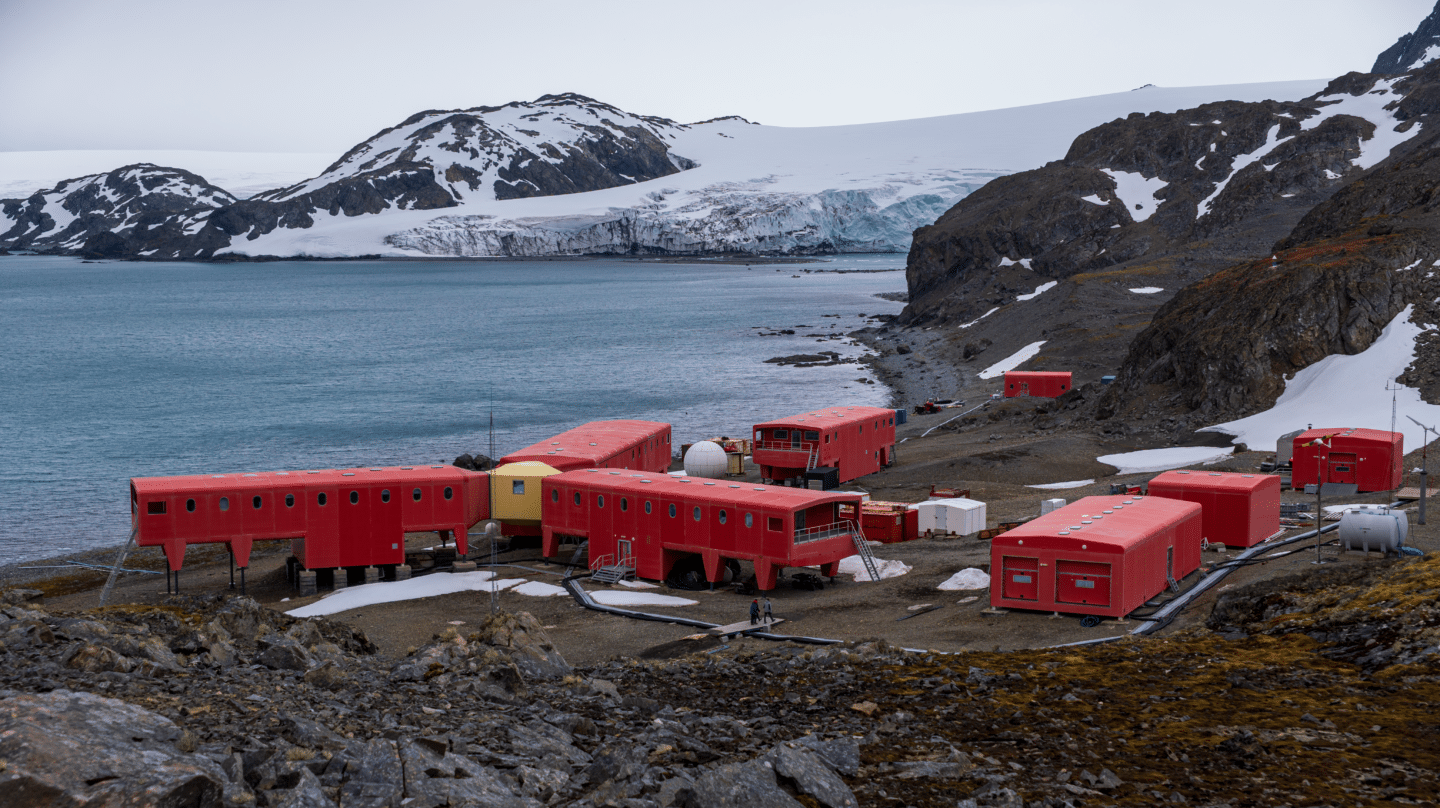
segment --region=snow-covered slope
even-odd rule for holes
[[[182,167],[241,199],[263,192],[291,185],[314,176],[335,160],[333,153],[265,153],[174,150],[58,150],[0,152],[0,198],[27,198],[39,190],[52,188],[65,180],[90,175],[107,173],[119,166],[142,164]]]
[[[422,173],[454,199],[454,205],[421,210],[401,201],[372,214],[346,215],[338,205],[305,205],[311,215],[289,214],[224,235],[230,245],[213,247],[216,253],[330,256],[365,254],[478,256],[580,253],[905,251],[913,228],[931,222],[958,199],[999,175],[1029,169],[1061,157],[1077,135],[1101,123],[1133,112],[1172,111],[1218,100],[1297,99],[1323,89],[1324,80],[1189,88],[1155,88],[1026,107],[913,120],[837,127],[793,128],[758,126],[733,117],[687,126],[615,111],[607,125],[592,118],[582,102],[568,108],[521,105],[466,111],[465,127],[450,122],[459,113],[423,113],[359,146],[318,178],[253,201],[295,204],[341,185],[366,181],[367,172],[404,170],[409,182]],[[663,144],[678,174],[586,192],[514,198],[496,188],[519,188],[517,155],[527,151],[549,164],[565,158],[563,147],[550,154],[543,149],[586,122],[617,138],[642,130]]]

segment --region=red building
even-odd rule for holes
[[[607,557],[614,560],[632,559],[637,576],[657,580],[670,577],[677,564],[697,565],[710,583],[720,582],[726,560],[752,561],[760,590],[774,589],[778,572],[787,567],[820,566],[824,575],[835,576],[840,560],[855,553],[860,495],[639,473],[588,469],[543,478],[542,535],[543,555],[556,556],[560,535],[588,539],[592,567]]]
[[[1316,483],[1355,483],[1360,492],[1390,491],[1400,487],[1403,473],[1403,433],[1359,428],[1309,429],[1293,439],[1292,472],[1292,487],[1297,488]],[[1327,446],[1317,443],[1322,439]]]
[[[1072,374],[1068,372],[1008,371],[1004,375],[1004,397],[1030,396],[1037,397],[1055,398],[1072,389]]]
[[[1168,498],[1117,496],[1086,497],[999,535],[991,541],[991,606],[1122,617],[1199,567],[1201,550],[1202,508],[1198,504]]]
[[[893,462],[895,441],[895,410],[869,407],[831,407],[783,419],[757,424],[753,428],[753,462],[760,466],[762,479],[778,481],[801,477],[809,470],[824,467],[836,468],[841,483],[876,472]]]
[[[861,509],[861,529],[867,540],[885,543],[896,543],[915,539],[919,537],[918,522],[918,511],[910,507],[908,503],[877,501],[863,502]]]
[[[224,543],[232,550],[238,568],[247,569],[252,542],[289,539],[295,556],[305,569],[318,569],[403,564],[405,532],[453,531],[459,554],[467,553],[466,530],[489,515],[488,475],[448,466],[400,467],[132,478],[130,487],[133,525],[138,546],[160,546],[172,572],[181,569],[187,544]]]
[[[614,420],[589,422],[501,458],[496,465],[527,461],[538,461],[561,471],[585,468],[608,468],[663,472],[669,468],[672,459],[671,426],[666,423],[634,420]]]
[[[1152,479],[1148,488],[1148,496],[1174,499],[1197,503],[1202,506],[1202,535],[1207,541],[1236,547],[1251,547],[1278,533],[1282,485],[1279,476],[1179,470],[1165,472]]]

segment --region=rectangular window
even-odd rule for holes
[[[783,519],[776,517],[767,517],[767,529],[771,531],[780,532],[783,528]]]
[[[787,439],[789,436],[788,430],[781,429],[777,429],[773,431],[773,435],[774,439],[779,440]]]
[[[147,513],[151,515],[162,515],[166,513],[166,501],[151,501],[147,503]]]
[[[522,495],[525,493],[523,480],[512,480],[512,495]]]
[[[803,434],[805,439],[814,441],[819,439],[819,435],[818,431],[807,431]]]

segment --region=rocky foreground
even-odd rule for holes
[[[400,659],[383,658],[363,635],[336,621],[291,619],[244,598],[176,598],[163,607],[124,606],[73,614],[49,613],[22,591],[10,591],[0,616],[0,797],[4,805],[513,806],[964,806],[1433,804],[1440,787],[1440,740],[1434,736],[1433,705],[1440,702],[1440,561],[1427,558],[1361,566],[1225,592],[1206,628],[1176,636],[1044,651],[953,655],[905,652],[880,641],[832,647],[778,645],[760,654],[685,654],[685,641],[652,650],[662,661],[623,660],[583,669],[568,666],[530,615],[498,614],[473,634],[451,629]]]

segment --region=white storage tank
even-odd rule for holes
[[[1066,505],[1066,500],[1062,498],[1052,498],[1041,501],[1040,515],[1043,516]]]
[[[951,498],[926,501],[909,506],[918,512],[918,521],[917,530],[922,534],[927,532],[938,533],[949,533],[965,536],[974,534],[986,528],[987,511],[985,503],[965,498]]]
[[[722,478],[728,470],[728,459],[723,448],[716,443],[709,441],[700,441],[689,447],[684,456],[683,461],[684,470],[688,476],[715,479]]]
[[[1366,551],[1378,550],[1387,554],[1392,553],[1398,554],[1408,536],[1408,514],[1402,511],[1388,509],[1384,505],[1347,510],[1342,516],[1338,533],[1340,544],[1347,549]]]

